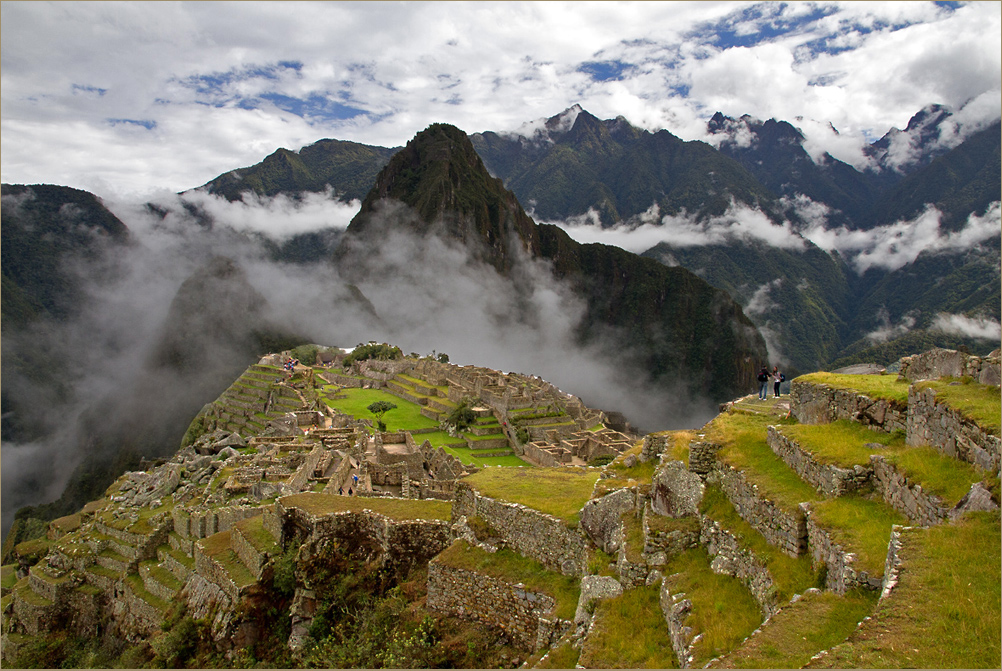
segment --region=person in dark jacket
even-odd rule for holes
[[[767,396],[768,384],[771,377],[767,367],[763,366],[758,374],[757,379],[759,383],[759,400],[766,400]]]

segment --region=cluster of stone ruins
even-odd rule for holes
[[[263,361],[243,376],[267,381],[254,401],[242,390],[248,409],[230,392],[202,413],[204,435],[167,461],[123,477],[107,502],[90,505],[72,519],[49,527],[54,546],[40,562],[22,564],[6,631],[33,634],[62,627],[92,637],[102,625],[133,639],[158,631],[169,603],[183,600],[194,617],[213,616],[213,632],[222,646],[239,646],[251,633],[236,617],[238,603],[290,541],[301,542],[300,562],[333,540],[351,535],[352,545],[403,571],[418,562],[428,563],[428,606],[500,627],[528,651],[548,648],[564,637],[583,637],[590,624],[588,602],[661,581],[661,601],[671,643],[682,667],[688,666],[697,634],[684,624],[690,604],[660,572],[673,554],[701,544],[710,553],[714,570],[742,578],[768,618],[780,609],[766,564],[698,508],[706,482],[719,484],[738,513],[774,545],[793,556],[808,552],[827,565],[827,588],[841,594],[854,587],[881,590],[894,573],[893,542],[884,576],[854,571],[854,555],[841,548],[813,519],[808,504],[793,513],[760,496],[742,473],[715,458],[719,447],[698,436],[690,445],[689,465],[668,458],[665,433],[645,436],[640,461],[659,460],[651,485],[618,489],[584,504],[579,527],[522,505],[483,496],[461,478],[475,470],[413,432],[370,433],[370,423],[326,409]],[[477,399],[479,411],[496,417],[512,450],[542,465],[583,464],[596,456],[618,454],[635,443],[624,432],[590,430],[606,418],[539,379],[423,360],[361,362],[352,375],[318,369],[325,381],[343,386],[374,386],[408,395],[436,419],[455,406],[434,401]],[[934,393],[914,392],[905,406],[876,401],[854,392],[793,381],[790,410],[803,423],[825,423],[844,416],[878,431],[906,430],[908,443],[923,443],[998,474],[1001,439],[936,402]],[[959,505],[949,508],[877,457],[867,468],[842,471],[811,462],[811,456],[773,427],[768,439],[775,452],[827,497],[870,486],[915,525],[937,525],[964,510],[993,508],[991,497],[977,484]],[[581,577],[581,598],[573,621],[555,618],[553,598],[439,560],[437,555],[460,539],[491,552],[504,545],[558,573]],[[413,498],[451,501],[451,520],[420,515],[405,522],[365,508],[316,511],[310,500],[322,494],[349,494],[353,496]],[[937,350],[905,361],[903,375],[930,377],[976,369],[979,381],[998,385],[998,352],[986,359]],[[317,603],[309,584],[298,584],[293,610],[292,647],[301,645]],[[618,577],[588,575],[588,552],[594,546],[613,556]],[[517,410],[544,421],[559,410],[568,419],[558,427],[526,423],[531,441],[517,440]],[[643,528],[643,551],[628,552],[624,522],[632,515]],[[480,539],[469,522],[475,517],[495,531],[497,538]],[[262,426],[253,425],[254,412],[271,413]]]

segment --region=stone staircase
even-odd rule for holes
[[[304,400],[298,391],[285,384],[286,374],[280,367],[260,364],[254,364],[227,388],[219,398],[211,404],[207,416],[212,428],[235,432],[246,438],[265,429],[268,421],[279,418],[289,412],[300,410],[303,406]]]

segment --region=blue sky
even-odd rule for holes
[[[327,137],[398,147],[431,122],[450,122],[469,132],[510,130],[578,104],[603,119],[623,115],[633,124],[653,130],[665,128],[686,140],[706,139],[705,122],[714,112],[789,120],[800,127],[816,149],[853,162],[863,146],[932,102],[962,109],[973,124],[999,117],[1002,39],[1000,3],[743,3],[721,2],[560,3],[419,2],[303,3],[57,3],[4,1],[0,7],[2,178],[5,182],[67,184],[105,195],[139,196],[157,189],[182,190],[201,184],[227,170],[256,163],[280,146],[294,149]]]

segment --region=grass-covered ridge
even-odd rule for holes
[[[827,385],[836,388],[855,390],[874,399],[883,399],[895,402],[903,407],[907,405],[909,384],[908,380],[899,380],[896,375],[861,375],[839,374],[824,372],[817,372],[798,377],[793,381]]]
[[[668,639],[668,628],[659,602],[660,584],[629,589],[619,596],[597,602],[593,627],[582,650],[580,663],[588,668],[678,668],[678,663]]]
[[[1002,398],[999,387],[995,386],[978,384],[968,377],[960,379],[950,378],[916,382],[916,389],[934,389],[938,401],[945,403],[995,436],[1002,436]]]
[[[575,527],[580,519],[580,510],[589,499],[600,474],[599,470],[582,468],[512,469],[489,468],[464,478],[481,495],[523,505],[558,518]]]

